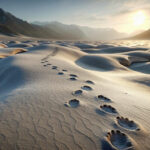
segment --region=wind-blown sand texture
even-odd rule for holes
[[[23,38],[15,39],[10,41],[6,38],[1,39],[0,52],[1,56],[5,56],[0,61],[0,149],[3,150],[128,150],[150,150],[150,91],[150,46],[148,41],[129,41],[97,42],[71,41],[56,41],[40,40]]]

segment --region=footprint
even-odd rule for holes
[[[89,86],[86,85],[81,87],[82,89],[87,91],[91,91],[93,89]]]
[[[48,65],[45,65],[47,64],[43,65],[45,67]]]
[[[110,105],[108,105],[104,104],[106,105],[101,105],[100,108],[104,111],[109,113],[113,113],[113,114],[117,113],[117,110]]]
[[[140,129],[138,125],[133,121],[128,119],[129,118],[120,117],[115,118],[117,119],[117,123],[122,127],[127,129],[135,131],[139,131]]]
[[[80,104],[80,101],[76,99],[74,99],[70,100],[70,101],[65,103],[64,105],[67,107],[77,108]]]
[[[71,81],[75,81],[78,80],[74,77],[71,77],[70,79]]]
[[[65,69],[61,70],[64,72],[67,72],[67,70]]]
[[[55,66],[52,66],[52,69],[57,69],[59,67]]]
[[[86,80],[85,82],[89,84],[93,84],[94,86],[94,82],[90,80]]]
[[[113,129],[112,131],[107,133],[107,139],[109,143],[113,145],[113,146],[119,150],[128,150],[133,147],[133,146],[130,140],[127,136],[127,135],[123,133],[118,130],[114,131]]]
[[[71,77],[77,78],[78,76],[74,74],[70,74]]]
[[[99,100],[101,100],[106,102],[110,102],[112,101],[108,98],[102,95],[98,95],[97,98]]]
[[[58,75],[64,75],[64,73],[62,72],[58,72]]]
[[[77,90],[72,93],[72,94],[76,96],[82,95],[83,91],[81,90]]]

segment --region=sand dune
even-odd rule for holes
[[[0,87],[0,149],[3,150],[50,150],[128,150],[150,150],[150,131],[149,127],[150,121],[150,103],[149,98],[150,94],[149,57],[150,52],[148,46],[142,47],[136,45],[136,41],[114,41],[109,43],[97,42],[52,41],[31,39],[22,39],[20,38],[12,40],[4,38],[4,42],[1,38],[6,47],[0,47],[1,58],[0,63],[0,78],[1,82]],[[134,48],[130,45],[134,45]]]
[[[80,66],[83,66],[81,67],[93,70],[108,71],[113,71],[120,70],[118,71],[125,70],[126,70],[126,68],[117,62],[117,61],[110,58],[104,55],[104,56],[89,55],[85,55],[87,56],[84,56],[77,60],[76,63],[77,64]]]
[[[0,48],[5,48],[8,47],[4,44],[0,43]]]
[[[27,50],[22,48],[16,48],[18,49],[14,49],[11,53],[12,54],[17,54],[27,52]]]
[[[27,49],[21,48],[1,48],[0,51],[0,58],[3,58],[17,54],[27,52]]]
[[[89,53],[97,53],[95,54],[102,53],[108,53],[110,54],[115,53],[119,53],[128,52],[137,51],[144,50],[142,51],[147,50],[149,49],[145,48],[139,48],[141,47],[137,48],[123,47],[117,47],[119,46],[115,47],[101,48],[99,51],[99,47],[97,50],[97,48],[94,50],[89,49],[85,49],[82,51]]]

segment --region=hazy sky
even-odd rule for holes
[[[59,21],[63,23],[70,24],[75,24],[94,27],[100,27],[107,28],[107,27],[116,29],[122,32],[132,32],[135,30],[144,30],[150,28],[150,0],[0,0],[0,7],[7,11],[11,12],[16,16],[22,19],[29,21]],[[136,23],[139,17],[141,23]],[[142,12],[140,16],[138,16],[139,12]]]

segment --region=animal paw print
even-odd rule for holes
[[[70,100],[70,101],[65,103],[64,105],[67,107],[77,108],[80,104],[80,101],[76,99],[74,99]]]
[[[81,87],[83,90],[89,91],[92,91],[92,87],[86,85]]]
[[[122,127],[129,130],[138,131],[140,130],[139,126],[133,121],[128,119],[129,118],[120,117],[115,118],[117,119],[117,123]]]
[[[119,150],[128,150],[128,149],[133,147],[133,146],[130,140],[127,136],[127,135],[123,133],[118,130],[114,131],[113,129],[112,131],[107,133],[107,137],[106,137],[108,142],[113,145],[113,146]]]
[[[108,98],[102,95],[98,95],[97,98],[99,100],[101,100],[106,102],[110,102],[112,101]]]
[[[100,108],[104,111],[109,113],[116,114],[117,112],[117,110],[113,107],[110,105],[108,105],[104,104],[106,105],[101,105]]]

